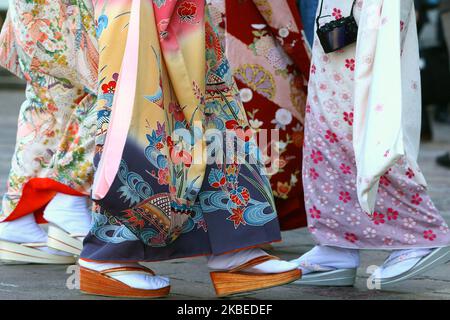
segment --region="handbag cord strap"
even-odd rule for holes
[[[319,29],[320,25],[319,26],[320,19],[327,17],[331,17],[331,15],[328,15],[322,16],[322,13],[324,0],[321,0],[320,8],[319,13],[316,19],[317,28]],[[350,15],[353,15],[354,9],[356,2],[356,0],[354,0],[352,6],[351,10]]]

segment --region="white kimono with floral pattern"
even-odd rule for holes
[[[359,26],[358,42],[329,55],[325,54],[318,39],[314,40],[308,103],[306,112],[303,176],[309,229],[319,244],[351,248],[393,249],[444,246],[450,243],[449,229],[426,192],[425,181],[416,161],[419,147],[420,109],[420,85],[417,37],[412,0],[357,0],[354,13]],[[337,19],[349,15],[353,0],[324,0],[323,15],[331,15],[331,19]]]

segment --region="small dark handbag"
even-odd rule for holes
[[[353,15],[354,7],[357,0],[354,0],[351,11],[350,16],[341,18],[327,23],[322,26],[319,25],[320,19],[332,16],[330,15],[322,16],[323,0],[322,0],[319,14],[316,20],[317,28],[317,34],[325,53],[329,53],[334,52],[356,42],[357,38],[358,30],[358,26],[355,19]]]

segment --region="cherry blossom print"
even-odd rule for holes
[[[358,237],[353,233],[345,233],[345,239],[350,242],[352,243],[356,243],[354,242],[358,241]]]
[[[359,214],[353,213],[351,215],[346,218],[347,222],[352,226],[356,226],[360,224],[361,222],[361,216]]]
[[[346,122],[351,126],[353,125],[354,117],[354,113],[352,112],[344,112],[343,114],[343,118],[345,122]]]
[[[328,197],[324,196],[320,196],[319,198],[319,202],[321,206],[325,206],[327,205],[329,201],[328,202]]]
[[[334,73],[333,76],[333,80],[336,81],[334,82],[338,84],[342,82],[343,80],[343,76],[339,73]]]
[[[429,223],[431,224],[432,223],[436,222],[438,217],[437,217],[431,213],[427,213],[425,217],[425,220]]]
[[[338,20],[342,18],[343,16],[342,17],[342,13],[341,9],[337,8],[333,8],[332,15],[336,20]]]
[[[424,232],[424,238],[430,241],[432,241],[436,240],[437,236],[433,231],[434,230],[427,230],[425,231]]]
[[[327,218],[325,221],[325,223],[329,228],[334,229],[338,227],[339,225],[337,221],[335,219]]]
[[[321,217],[321,211],[316,208],[317,207],[313,206],[314,207],[309,209],[310,217],[314,219],[320,219]]]
[[[327,91],[328,89],[328,85],[326,83],[323,83],[319,84],[319,90],[323,91]]]
[[[404,241],[408,244],[415,244],[417,242],[416,238],[413,234],[407,233],[405,234],[404,235]]]
[[[333,242],[337,242],[338,240],[338,238],[336,234],[334,233],[328,232],[326,235],[326,236],[328,240],[328,241]]]
[[[339,200],[343,202],[343,203],[347,203],[351,201],[351,197],[349,192],[345,191],[341,191],[339,194]]]
[[[345,211],[346,210],[342,207],[343,206],[337,205],[333,207],[332,211],[334,215],[340,216],[344,215]]]
[[[335,170],[332,168],[328,167],[326,170],[325,174],[328,180],[331,181],[337,180],[339,177],[339,173]]]
[[[311,113],[311,105],[309,104],[307,104],[305,108],[305,112],[307,113]]]
[[[330,130],[327,130],[325,135],[325,139],[326,139],[331,143],[337,143],[339,141],[337,135]]]
[[[390,179],[385,175],[384,175],[380,177],[380,185],[386,186],[386,187],[390,185],[391,183]]]
[[[394,240],[390,237],[383,237],[383,241],[384,245],[388,246],[392,246],[394,244]]]
[[[315,168],[310,168],[309,172],[311,179],[316,180],[319,176],[319,175],[316,170]]]
[[[352,96],[351,94],[347,92],[343,92],[340,96],[342,100],[342,101],[347,102],[351,100]]]
[[[355,70],[355,59],[346,59],[345,62],[345,67],[350,70],[353,71]]]
[[[352,173],[351,168],[351,167],[343,163],[342,163],[339,168],[340,168],[341,172],[346,175],[350,175]]]
[[[334,186],[330,183],[327,182],[322,185],[322,191],[327,194],[330,194],[334,192]]]
[[[410,179],[411,179],[415,176],[414,171],[410,168],[408,168],[406,172],[406,176]]]
[[[450,229],[448,225],[444,222],[443,222],[439,228],[440,231],[445,234],[449,233]]]
[[[312,234],[314,235],[317,231],[317,228],[313,226],[308,226],[308,231]]]
[[[363,233],[365,238],[372,239],[370,238],[375,238],[377,234],[376,230],[374,228],[368,227],[365,229],[364,229]]]
[[[384,223],[386,222],[385,217],[385,215],[381,213],[377,212],[374,212],[373,217],[374,218],[372,218],[375,225],[385,224]]]
[[[404,249],[431,246],[444,246],[450,244],[450,230],[428,195],[426,189],[417,183],[418,168],[412,166],[406,157],[401,157],[380,177],[377,197],[373,215],[369,216],[360,206],[356,189],[357,183],[363,185],[371,181],[371,177],[358,176],[354,148],[353,131],[356,118],[354,107],[355,77],[356,67],[360,64],[369,69],[375,60],[375,54],[369,49],[356,59],[356,46],[349,46],[332,54],[325,54],[317,38],[314,43],[311,67],[311,72],[314,76],[310,78],[304,125],[303,182],[305,196],[308,225],[314,229],[313,237],[317,244],[359,249]],[[324,11],[336,18],[350,12],[353,1],[324,0]],[[381,97],[373,105],[371,110],[379,116],[389,111],[385,99]],[[392,153],[390,148],[373,145],[374,156],[390,157]],[[407,89],[414,93],[413,85],[419,91],[420,85],[418,79],[410,78],[405,83]],[[355,18],[359,18],[363,2],[358,0],[355,7]],[[377,6],[376,14],[377,28],[381,20],[381,8]],[[377,140],[382,141],[381,135]]]
[[[403,224],[406,228],[410,228],[411,229],[415,227],[416,226],[416,222],[413,218],[409,217],[408,218],[404,218],[403,220]]]
[[[388,221],[394,221],[398,219],[399,213],[398,211],[393,209],[394,208],[388,208],[387,213],[387,217]]]
[[[321,152],[322,151],[314,150],[312,151],[310,156],[314,163],[317,164],[322,161],[324,160],[323,156]]]
[[[416,194],[412,196],[411,201],[412,204],[416,205],[420,205],[423,200],[421,196],[417,193]]]

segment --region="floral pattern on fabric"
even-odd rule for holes
[[[130,260],[157,260],[211,253],[219,253],[279,240],[279,226],[269,182],[259,164],[250,161],[260,158],[259,151],[252,139],[246,135],[248,122],[214,25],[210,21],[203,0],[170,2],[140,2],[138,7],[134,1],[99,1],[96,6],[100,53],[99,97],[97,106],[98,124],[96,143],[96,181],[93,188],[97,203],[96,212],[107,219],[99,219],[85,242],[84,257],[101,260],[121,259]],[[120,89],[133,83],[122,80],[128,73],[126,57],[130,52],[127,42],[135,34],[127,29],[136,27],[135,16],[144,17],[139,22],[139,30],[146,30],[139,35],[139,43],[146,43],[139,55],[134,103],[120,115],[118,122],[114,115],[121,106],[115,104],[120,98]],[[235,147],[220,135],[227,129],[236,132],[236,138],[248,151],[242,159],[238,153],[231,157],[229,151]],[[217,142],[221,147],[215,150],[218,159],[227,161],[208,163],[204,160],[196,163],[195,156],[205,156],[202,150]],[[116,155],[120,156],[118,171],[110,185],[107,168],[111,167]],[[130,115],[123,151],[118,153],[121,127]],[[121,224],[141,241],[134,241],[124,234]],[[119,138],[109,147],[108,142],[114,134]],[[215,130],[212,136],[204,136],[211,129]],[[107,191],[105,197],[101,196],[105,184]],[[126,258],[122,255],[121,248],[126,248]],[[133,11],[137,8],[141,9],[139,16]],[[134,93],[126,90],[128,96]]]
[[[9,218],[22,198],[24,187],[33,179],[50,179],[80,194],[89,194],[93,176],[92,164],[94,149],[94,143],[92,137],[95,132],[95,111],[94,107],[98,57],[92,3],[88,1],[12,1],[0,38],[0,64],[27,81],[26,100],[21,107],[19,116],[17,140],[7,187],[7,191],[3,198],[0,220]],[[27,214],[39,209],[43,205],[36,194],[36,198],[27,198],[23,214]],[[42,192],[47,187],[44,183],[33,188]]]
[[[234,77],[240,90],[240,96],[249,119],[250,127],[257,132],[264,130],[278,130],[279,160],[274,163],[268,160],[268,166],[271,173],[271,184],[275,199],[281,227],[284,230],[305,226],[306,220],[301,179],[301,156],[303,141],[304,108],[306,104],[306,86],[309,74],[309,66],[310,60],[302,33],[302,26],[296,7],[295,1],[254,1],[250,0],[240,1],[227,1],[211,0],[210,5],[211,15],[216,24],[220,26],[219,33],[224,44]],[[269,138],[275,139],[278,137],[269,133]],[[262,150],[269,155],[271,150]]]
[[[367,249],[398,249],[418,247],[435,247],[448,245],[450,241],[449,228],[435,207],[423,186],[415,182],[414,177],[417,173],[410,167],[405,159],[401,159],[381,177],[374,215],[372,219],[363,210],[358,202],[356,190],[357,171],[353,146],[353,127],[354,123],[353,96],[355,64],[355,44],[335,53],[325,54],[316,36],[313,48],[313,59],[310,78],[308,103],[306,111],[305,138],[303,165],[303,178],[309,229],[316,241],[322,245]],[[324,0],[324,12],[333,13],[331,18],[336,19],[350,11],[353,1]],[[359,17],[363,1],[359,0],[355,7],[355,17]]]

